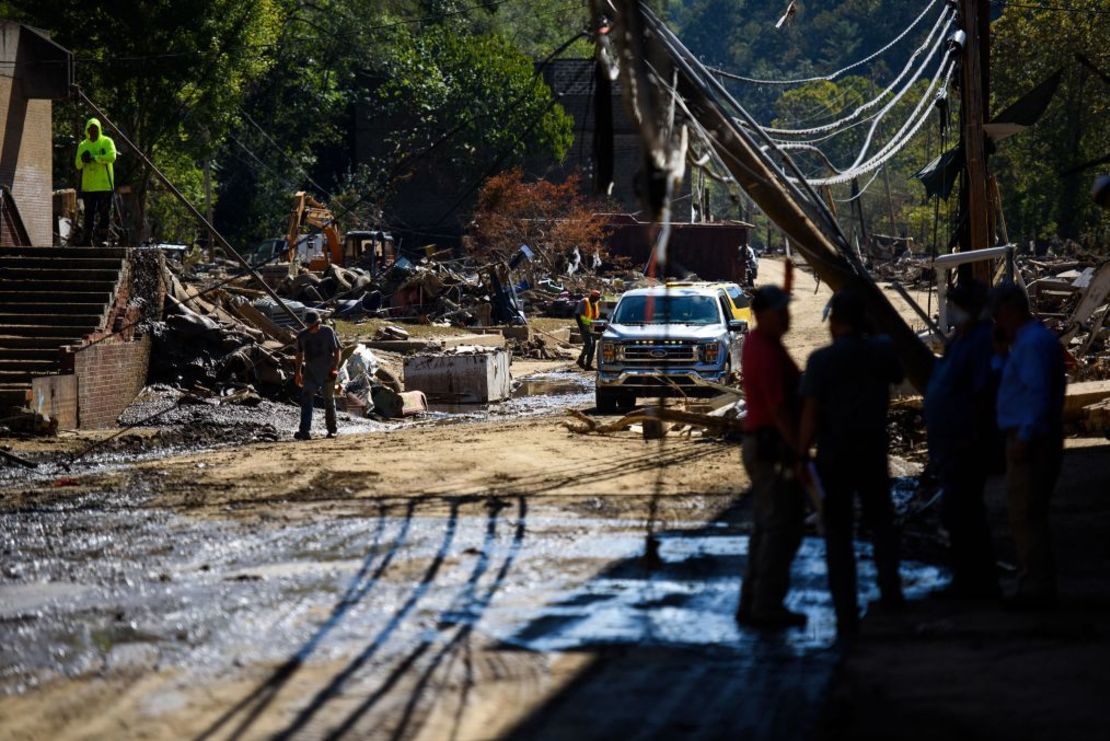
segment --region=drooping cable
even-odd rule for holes
[[[907,146],[928,119],[931,112],[925,104],[935,102],[933,91],[941,78],[939,74],[923,96],[914,112],[892,139],[869,160],[861,163],[859,159],[848,169],[833,177],[809,180],[810,184],[816,186],[841,184],[849,182],[854,178],[877,169],[891,159]],[[957,64],[951,59],[942,66],[943,78],[943,89],[947,88]]]
[[[933,61],[940,50],[955,19],[955,11],[945,8],[935,25],[920,46],[917,47],[897,77],[890,83],[874,98],[858,106],[849,114],[837,120],[820,126],[801,129],[763,127],[769,134],[780,136],[813,136],[841,129],[884,101],[890,95],[895,94],[894,103],[904,95]],[[902,88],[896,95],[895,90],[916,68],[916,73]],[[915,65],[918,58],[928,50],[927,56],[920,63]]]
[[[729,110],[743,119],[736,132],[746,137],[759,139],[783,155],[781,165],[764,152],[767,166],[781,178],[781,185],[790,192],[800,207],[818,223],[829,237],[839,245],[839,249],[852,266],[853,270],[861,275],[865,273],[865,268],[851,253],[849,243],[838,221],[826,202],[818,195],[790,156],[778,149],[777,145],[748,112],[727,89],[661,20],[645,3],[641,2],[640,8],[650,27],[676,64],[684,68],[687,75],[703,90],[706,95],[724,110]],[[787,170],[793,174],[794,178],[787,176]],[[751,146],[759,146],[749,139]]]
[[[910,34],[917,25],[927,16],[929,12],[940,0],[931,0],[920,14],[896,37],[887,44],[866,57],[827,75],[786,80],[777,80],[750,78],[715,67],[707,67],[711,72],[722,77],[751,84],[764,85],[792,85],[823,81],[832,81],[855,68],[865,65],[884,54],[895,46]]]

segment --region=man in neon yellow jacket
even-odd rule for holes
[[[81,246],[93,245],[94,227],[98,235],[106,234],[109,224],[109,217],[114,186],[114,164],[117,154],[113,140],[102,133],[100,122],[95,118],[89,118],[85,128],[86,137],[78,146],[76,156],[76,168],[81,174],[80,190],[85,210]]]

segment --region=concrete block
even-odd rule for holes
[[[388,418],[398,418],[407,417],[426,412],[428,408],[427,398],[423,392],[417,391],[409,391],[398,393],[384,387],[375,387],[373,394],[374,409],[382,416]]]
[[[506,347],[506,339],[504,335],[498,334],[469,334],[467,335],[457,335],[438,339],[437,341],[440,346],[446,350],[472,346],[479,347],[502,348]]]
[[[499,332],[504,338],[517,340],[526,342],[530,340],[532,335],[532,330],[530,326],[526,325],[515,325],[511,326],[503,326],[487,328]]]
[[[419,355],[407,358],[404,365],[404,383],[407,391],[422,391],[432,402],[449,403],[486,403],[507,400],[511,394],[511,382],[509,370],[509,353],[499,348],[492,351],[458,354]]]
[[[32,379],[32,403],[34,411],[40,415],[56,421],[60,429],[76,429],[78,425],[77,413],[78,405],[78,392],[77,377],[73,375],[52,375]]]

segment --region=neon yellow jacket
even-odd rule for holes
[[[76,156],[76,167],[81,173],[81,192],[100,192],[113,190],[115,182],[113,164],[117,156],[116,148],[112,139],[105,135],[98,119],[90,117],[85,126],[86,137],[78,146]],[[89,140],[88,129],[95,124],[100,134],[95,141]],[[82,153],[86,151],[90,152],[93,160],[87,163],[82,160]]]

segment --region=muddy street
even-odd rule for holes
[[[734,615],[751,527],[738,445],[694,434],[646,441],[636,432],[580,436],[564,427],[565,410],[592,408],[592,378],[555,362],[519,363],[514,399],[499,405],[437,408],[420,420],[395,423],[345,420],[338,439],[288,442],[297,410],[266,402],[254,408],[181,404],[153,426],[112,438],[85,438],[22,452],[44,462],[36,471],[9,471],[0,494],[0,727],[9,738],[602,738],[620,736],[633,723],[641,736],[802,738],[814,730],[836,661],[835,622],[825,585],[824,542],[810,534],[797,561],[790,607],[808,613],[808,628],[769,636],[736,627]],[[909,595],[921,594],[945,582],[942,569],[908,562],[903,569]],[[792,351],[801,354],[820,343],[825,328],[801,311]],[[156,388],[131,410],[139,420],[174,397]],[[869,585],[869,549],[859,544],[864,582]],[[67,469],[67,454],[101,446]],[[913,474],[917,464],[899,461],[899,472]],[[824,303],[823,289],[800,300]]]
[[[639,494],[616,495],[645,472],[596,469],[591,481],[528,495],[505,479],[491,494],[433,491],[383,497],[366,490],[352,471],[281,488],[262,472],[241,488],[222,480],[218,462],[199,470],[191,460],[171,461],[152,478],[168,480],[195,471],[191,497],[137,473],[138,482],[84,493],[9,501],[3,514],[4,604],[0,618],[4,729],[13,738],[52,737],[459,737],[583,733],[608,737],[629,719],[612,707],[637,715],[652,707],[648,735],[699,728],[712,737],[727,729],[749,729],[766,738],[798,734],[811,724],[833,662],[833,617],[825,594],[822,544],[808,540],[796,568],[795,607],[811,614],[810,627],[772,640],[738,631],[732,618],[746,547],[746,516],[733,491],[701,491],[682,482],[695,468],[729,464],[734,451],[693,444],[661,453],[670,464],[657,501]],[[935,568],[909,566],[907,582],[925,586],[938,580]],[[643,560],[648,527],[658,534],[658,564]],[[362,451],[388,469],[391,455],[369,444]],[[553,425],[545,419],[515,430],[536,436]],[[800,695],[814,699],[809,713],[790,712]],[[707,681],[717,689],[715,697],[678,701],[699,694]],[[753,701],[737,708],[733,699],[739,685]],[[779,703],[784,714],[768,717],[764,708]]]

